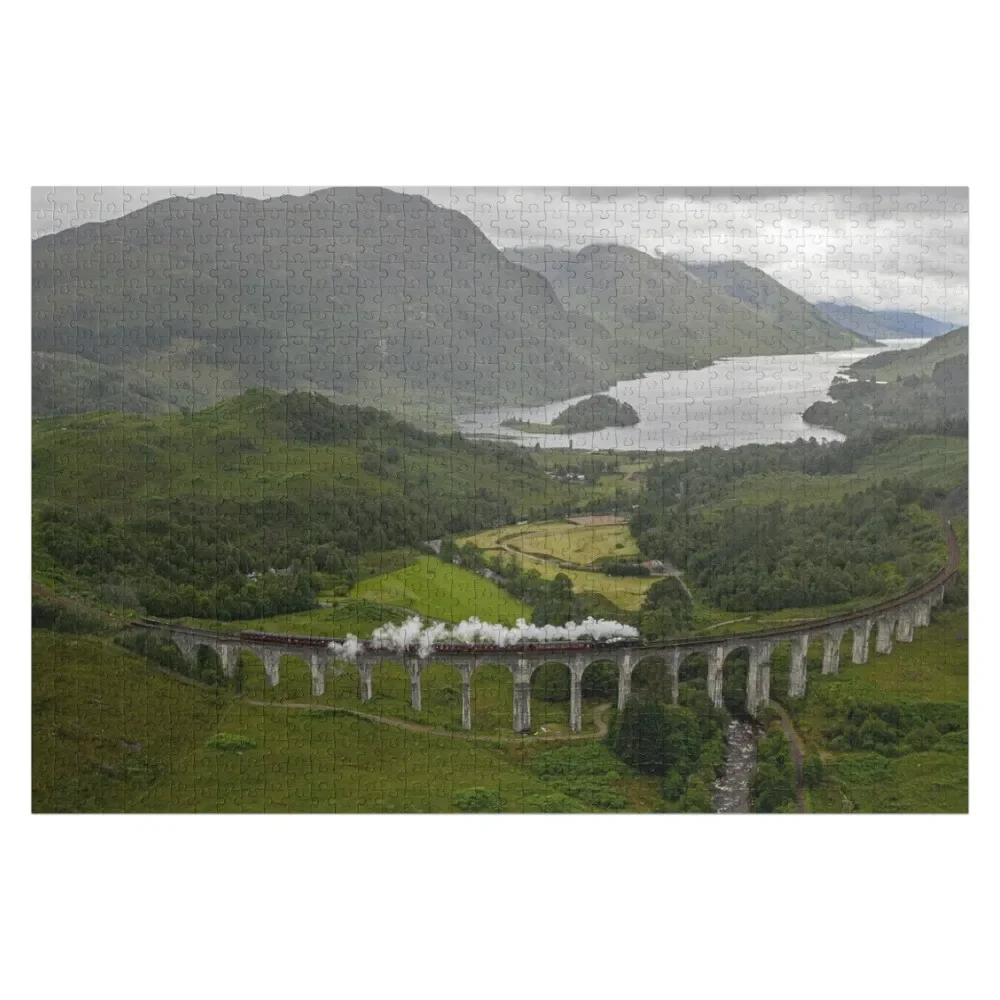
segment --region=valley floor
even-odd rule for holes
[[[416,732],[335,712],[249,704],[228,693],[182,682],[108,641],[88,636],[74,638],[37,629],[33,635],[33,809],[38,812],[450,812],[484,801],[489,811],[648,811],[662,804],[658,780],[630,774],[599,740],[557,744],[464,739],[462,735]],[[207,745],[219,734],[231,735],[244,747],[226,750]]]

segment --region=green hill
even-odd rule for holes
[[[529,433],[548,433],[573,434],[597,431],[607,428],[633,426],[639,422],[639,415],[631,405],[604,394],[599,394],[584,399],[571,405],[559,413],[549,424],[526,421],[514,417],[503,420],[502,424]]]
[[[467,217],[424,199],[381,189],[340,188],[265,200],[222,194],[200,199],[170,198],[122,217],[37,238],[32,244],[33,348],[36,353],[34,413],[38,416],[121,404],[125,410],[199,408],[250,387],[309,388],[356,401],[378,400],[383,409],[398,412],[420,405],[529,404],[581,395],[609,385],[613,374],[598,369],[586,350],[592,338],[606,335],[584,316],[566,313],[542,275],[510,262]]]
[[[837,378],[828,392],[834,402],[822,400],[811,405],[802,416],[808,423],[836,429],[846,434],[857,434],[873,426],[926,428],[945,427],[967,435],[968,405],[968,326],[933,339],[921,347],[908,350],[883,352],[855,363],[849,368],[850,379]]]
[[[965,326],[936,337],[920,347],[904,350],[882,352],[863,359],[853,364],[849,370],[859,377],[870,376],[883,381],[903,379],[913,376],[932,376],[936,365],[941,362],[963,357],[967,360],[969,348],[969,327]]]
[[[565,509],[584,487],[553,482],[525,449],[430,434],[376,410],[336,405],[321,395],[253,390],[198,413],[149,416],[100,413],[35,421],[33,439],[33,496],[35,511],[35,566],[45,580],[58,583],[62,577],[155,614],[209,618],[253,618],[305,609],[319,589],[339,583],[346,589],[357,579],[361,555]]]
[[[600,430],[612,426],[632,426],[639,422],[639,415],[631,405],[606,395],[600,394],[583,400],[565,409],[553,419],[552,424],[568,433],[575,433]]]

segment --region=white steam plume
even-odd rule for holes
[[[474,616],[454,626],[438,623],[425,626],[420,616],[412,616],[400,625],[384,624],[374,631],[368,646],[379,650],[410,651],[423,658],[430,656],[435,643],[479,643],[502,647],[528,642],[542,643],[583,640],[610,642],[638,638],[639,634],[637,628],[617,622],[589,617],[579,623],[569,622],[562,626],[549,625],[539,626],[529,624],[523,619],[518,619],[514,627],[484,622]],[[349,634],[344,641],[332,641],[328,647],[338,658],[353,661],[363,647],[355,636]]]

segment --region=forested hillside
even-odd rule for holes
[[[354,581],[358,555],[565,509],[576,487],[552,481],[526,450],[428,433],[373,409],[335,405],[321,395],[253,390],[202,412],[147,417],[106,413],[35,421],[33,451],[36,570],[56,580],[62,577],[156,614],[225,618],[265,616],[310,607],[320,586]]]
[[[725,451],[717,448],[700,449],[679,460],[660,463],[650,471],[630,526],[645,557],[667,559],[684,571],[686,581],[714,606],[736,611],[810,607],[901,593],[934,574],[946,557],[935,506],[967,478],[967,447],[964,439],[938,436],[913,437],[901,432],[881,431],[842,443],[820,444],[801,440],[790,445],[748,446]]]
[[[863,359],[849,367],[849,378],[837,377],[829,391],[832,402],[824,400],[813,404],[802,414],[807,423],[833,428],[845,434],[857,434],[874,426],[924,428],[949,426],[952,433],[967,434],[968,406],[968,326],[938,337],[916,349],[883,352]]]

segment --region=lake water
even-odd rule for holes
[[[813,437],[821,441],[843,440],[841,433],[804,423],[802,413],[814,402],[827,398],[832,379],[847,365],[881,351],[915,348],[927,342],[923,339],[883,340],[885,346],[801,355],[756,356],[723,359],[705,368],[689,371],[654,372],[641,378],[617,383],[605,393],[631,405],[641,417],[638,425],[570,435],[522,433],[501,423],[510,417],[534,423],[548,423],[568,406],[587,396],[535,407],[504,407],[459,417],[458,429],[467,435],[514,441],[532,447],[628,451],[683,451],[711,445],[729,448],[751,443],[772,444]]]

